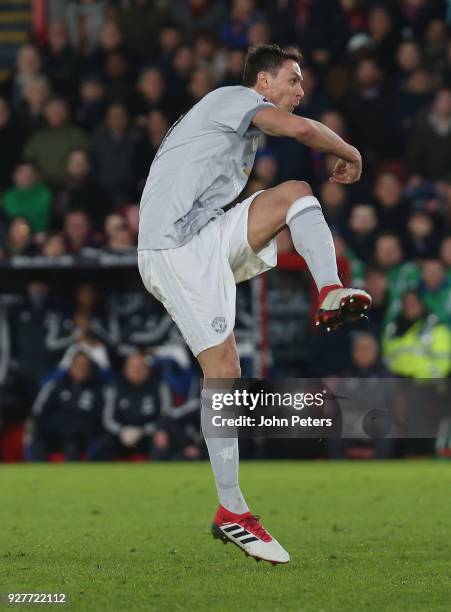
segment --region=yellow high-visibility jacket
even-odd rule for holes
[[[445,325],[439,324],[436,315],[432,315],[418,321],[402,334],[396,336],[396,322],[391,323],[387,326],[382,339],[382,351],[385,362],[390,371],[396,375],[417,378],[438,378],[447,377],[451,371],[451,329]]]

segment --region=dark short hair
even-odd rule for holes
[[[291,47],[287,52],[277,45],[272,44],[270,45],[262,45],[249,49],[246,58],[242,81],[242,86],[251,87],[257,82],[257,76],[260,71],[266,71],[275,77],[286,60],[292,60],[300,64],[302,60],[302,56],[300,52]]]
[[[39,172],[38,168],[35,162],[29,159],[25,158],[25,159],[18,160],[20,161],[16,164],[15,169],[16,169],[22,166],[26,166],[31,167],[36,173],[40,173]]]
[[[52,95],[45,101],[44,108],[46,108],[52,104],[53,103],[57,102],[62,104],[66,106],[67,109],[69,109],[69,104],[67,98],[61,95]]]

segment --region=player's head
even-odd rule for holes
[[[302,87],[302,75],[300,67],[302,56],[295,48],[286,51],[275,45],[262,45],[250,49],[247,55],[243,74],[242,85],[248,87],[252,87],[280,109],[290,112],[298,105],[304,94]]]

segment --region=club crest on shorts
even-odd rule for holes
[[[223,333],[227,328],[227,323],[225,317],[220,316],[213,318],[211,325],[214,331],[218,333]]]

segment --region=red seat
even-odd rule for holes
[[[22,422],[6,422],[4,425],[4,429],[2,434],[0,437],[0,461],[7,463],[24,462],[24,434],[25,424]]]
[[[143,453],[134,453],[127,456],[117,457],[115,459],[116,461],[125,462],[144,462],[149,461],[149,458],[147,454]]]
[[[356,446],[348,449],[346,453],[346,459],[374,459],[374,450],[369,447],[362,447]]]

